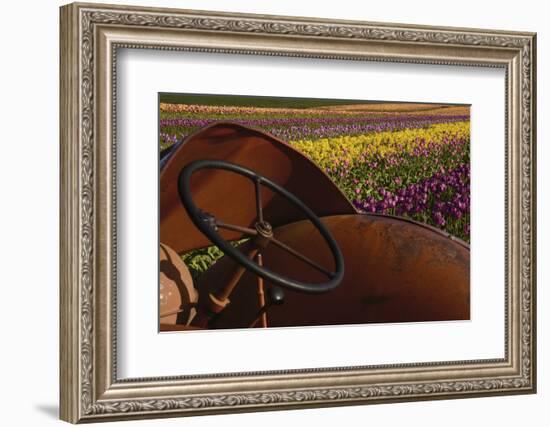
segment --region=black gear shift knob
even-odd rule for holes
[[[267,294],[268,301],[267,305],[280,305],[284,303],[285,295],[285,294],[282,288],[277,286],[273,286],[268,289]]]

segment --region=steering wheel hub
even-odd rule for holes
[[[261,236],[267,238],[269,238],[273,236],[273,232],[271,224],[264,220],[265,221],[259,221],[254,224],[256,230],[259,234]]]

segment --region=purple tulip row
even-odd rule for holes
[[[458,226],[461,230],[455,230],[456,235],[464,235],[467,239],[469,235],[470,189],[470,165],[465,163],[449,171],[442,170],[436,173],[432,177],[398,190],[390,191],[384,188],[379,188],[377,196],[368,196],[363,199],[354,199],[354,205],[363,212],[373,212],[385,214],[394,214],[400,216],[406,216],[452,231]]]
[[[415,116],[380,118],[370,118],[360,121],[355,117],[352,121],[348,118],[340,119],[332,117],[323,118],[283,119],[255,119],[251,120],[243,119],[235,121],[248,126],[257,126],[286,141],[305,139],[313,139],[328,138],[346,135],[358,135],[376,132],[391,131],[396,131],[408,128],[422,128],[433,124],[467,120],[467,116],[456,116]],[[178,138],[182,138],[198,128],[214,123],[218,119],[163,119],[161,123],[161,143],[163,147],[170,145]]]
[[[436,123],[468,120],[470,116],[458,115],[450,115],[446,116],[438,115],[412,115],[389,116],[375,116],[369,115],[361,116],[339,117],[333,116],[317,117],[313,116],[309,117],[256,118],[238,117],[234,119],[246,125],[262,127],[311,125],[319,126],[335,124],[338,125],[344,124],[365,123],[370,124],[400,122],[406,121],[414,122],[418,121]],[[160,127],[183,127],[188,128],[203,127],[220,119],[216,117],[209,118],[166,118],[160,120]]]
[[[365,122],[361,123],[323,125],[312,127],[308,125],[284,127],[276,127],[269,129],[270,133],[286,141],[305,139],[310,139],[331,138],[346,135],[360,135],[379,132],[390,131],[396,131],[404,129],[423,128],[438,123],[445,123],[449,120],[429,119],[431,120],[400,120],[372,123]]]

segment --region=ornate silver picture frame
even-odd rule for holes
[[[60,212],[60,418],[71,423],[312,407],[528,393],[536,392],[536,184],[535,157],[536,34],[530,33],[329,20],[76,3],[61,7],[60,74],[61,197]],[[505,258],[503,358],[334,367],[143,378],[119,378],[116,346],[121,343],[117,330],[117,184],[116,115],[117,56],[120,49],[140,49],[306,58],[500,68],[506,73],[502,96],[505,100],[505,140],[501,143],[505,154],[505,204],[504,254],[485,254]]]

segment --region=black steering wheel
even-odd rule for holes
[[[182,168],[178,178],[178,189],[181,200],[191,220],[200,231],[225,254],[231,258],[243,267],[275,285],[279,285],[295,291],[313,294],[320,294],[331,290],[338,286],[342,280],[344,273],[344,263],[342,254],[336,242],[328,230],[315,213],[294,195],[272,181],[243,166],[219,160],[197,160]],[[257,219],[254,229],[225,223],[218,220],[212,215],[204,212],[195,205],[190,192],[190,183],[192,175],[197,171],[202,169],[219,169],[233,172],[248,178],[255,183]],[[335,271],[331,272],[274,237],[271,225],[263,219],[260,185],[268,188],[285,198],[302,211],[305,215],[314,225],[321,234],[328,245],[333,256]],[[239,232],[254,239],[260,247],[273,243],[326,275],[329,280],[321,283],[306,283],[286,277],[256,263],[220,236],[217,229],[225,229]]]

